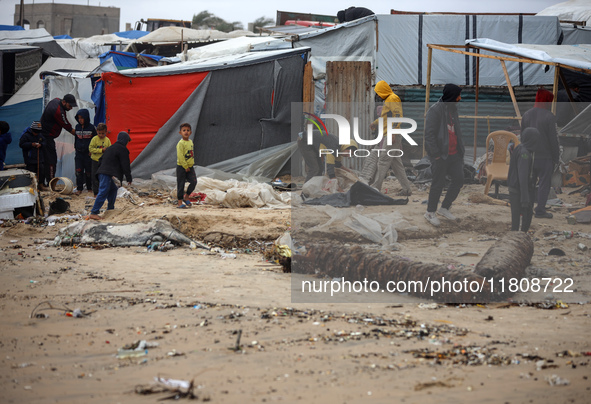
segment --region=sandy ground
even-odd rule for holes
[[[186,247],[150,252],[144,247],[115,248],[55,247],[46,244],[66,222],[47,227],[24,224],[0,228],[0,305],[1,309],[0,346],[0,403],[147,403],[171,396],[168,392],[146,394],[157,377],[191,381],[197,400],[221,403],[273,402],[354,403],[364,402],[445,403],[588,403],[590,394],[591,328],[591,252],[577,245],[591,246],[591,226],[566,224],[567,211],[584,204],[581,195],[558,195],[569,206],[553,208],[554,219],[535,220],[531,230],[535,248],[528,276],[573,279],[573,294],[547,293],[536,300],[524,293],[513,296],[513,302],[463,306],[438,304],[401,295],[392,302],[379,304],[354,293],[344,302],[292,303],[291,292],[298,284],[276,264],[265,261],[260,249],[300,223],[292,223],[291,210],[230,209],[201,205],[183,211],[175,209],[167,195],[135,194],[142,207],[123,200],[104,219],[118,224],[163,217],[188,236],[236,254],[236,259],[223,259],[221,253]],[[468,268],[479,261],[486,250],[510,228],[509,207],[468,203],[469,193],[482,192],[482,185],[466,185],[452,211],[460,218],[434,229],[423,219],[427,189],[416,189],[407,206],[367,207],[364,213],[400,211],[419,231],[399,231],[399,257]],[[339,224],[310,233],[313,238],[372,245],[353,231]],[[117,358],[117,350],[142,339],[150,344],[143,356]],[[87,193],[67,197],[73,214],[82,213],[93,201]],[[305,226],[325,223],[330,218],[314,208],[306,208]],[[79,319],[65,315],[66,310],[80,310],[87,315]],[[559,257],[547,255],[551,248],[561,248],[567,255]],[[387,181],[384,186],[390,194],[396,191],[396,181]],[[551,232],[573,231],[572,239]],[[57,196],[45,192],[46,205]]]

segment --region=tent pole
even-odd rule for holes
[[[553,86],[553,99],[552,106],[551,110],[553,114],[556,114],[557,97],[558,85],[559,76],[561,72],[560,71],[560,67],[557,65],[555,65],[555,70]]]
[[[432,48],[428,45],[428,63],[427,67],[426,86],[426,92],[424,117],[423,128],[423,158],[425,155],[425,132],[426,118],[426,114],[429,108],[430,90],[431,75],[432,63]]]
[[[475,99],[475,116],[478,116],[478,112],[479,90],[479,65],[480,57],[476,55],[476,66]],[[478,124],[478,120],[476,117],[474,120],[474,147],[473,164],[477,158],[477,144]],[[476,54],[480,54],[479,49],[476,49]]]
[[[514,92],[511,83],[505,63],[505,61],[501,59],[500,61],[502,66],[505,77],[510,94],[516,114],[516,118],[519,122],[521,125],[521,116]]]

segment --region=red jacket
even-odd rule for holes
[[[62,128],[69,132],[72,132],[72,127],[67,118],[66,111],[63,106],[60,98],[55,98],[48,103],[41,117],[42,133],[45,137],[56,138],[60,135]]]

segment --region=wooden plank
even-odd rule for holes
[[[303,87],[303,94],[304,112],[313,113],[314,91],[315,90],[313,78],[313,71],[312,66],[310,61],[304,66]]]
[[[514,92],[506,66],[504,60],[500,60],[503,70],[507,84],[516,114],[518,120],[521,124],[521,115],[519,109]]]
[[[430,90],[431,77],[432,65],[432,49],[430,46],[428,49],[428,62],[427,66],[426,87],[426,91],[425,106],[424,117],[423,128],[425,128],[426,122],[426,115],[429,108]],[[426,154],[425,143],[425,134],[423,129],[423,147],[422,154],[423,158]]]

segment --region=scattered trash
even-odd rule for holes
[[[140,340],[128,345],[127,345],[122,348],[118,349],[116,357],[119,359],[131,359],[140,357],[148,355],[148,348],[158,347],[158,343],[149,343],[144,340]]]
[[[582,243],[578,243],[577,248],[582,251],[587,251],[588,247],[584,244]]]
[[[559,256],[565,256],[566,254],[562,249],[556,248],[552,248],[548,253],[548,255]]]
[[[62,311],[65,315],[69,317],[80,318],[86,317],[95,312],[85,312],[78,308],[73,310],[64,305],[63,307],[56,306],[49,301],[45,301],[38,304],[32,311],[29,318],[49,318],[46,314],[38,312],[49,310],[53,310]]]
[[[193,399],[197,399],[201,398],[203,401],[209,401],[209,397],[202,394],[202,398],[195,394],[195,388],[194,381],[189,382],[184,380],[168,379],[160,377],[155,377],[153,385],[147,386],[136,386],[135,393],[144,395],[168,392],[175,393],[171,396],[160,399],[163,400],[167,400],[172,399],[177,400],[182,398]]]
[[[475,257],[479,256],[479,254],[475,252],[463,252],[458,255],[458,257],[465,257],[463,256]]]
[[[570,384],[570,380],[564,379],[554,374],[550,376],[546,376],[545,379],[551,387],[552,386],[566,386]]]
[[[221,253],[220,255],[222,259],[236,259],[237,257],[237,255],[232,253]]]

